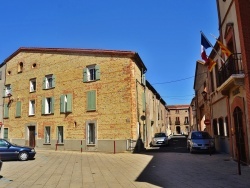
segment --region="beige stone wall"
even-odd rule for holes
[[[8,119],[4,119],[5,126],[10,128],[9,133],[11,139],[29,139],[25,130],[26,126],[32,124],[36,124],[36,140],[41,146],[44,135],[44,126],[51,126],[51,139],[56,141],[56,126],[64,126],[64,140],[84,140],[86,135],[86,129],[85,125],[87,120],[96,120],[98,128],[97,133],[98,140],[116,140],[137,139],[137,123],[138,119],[142,125],[142,121],[136,117],[142,115],[142,93],[144,88],[140,84],[136,84],[136,80],[141,81],[141,71],[132,59],[123,57],[101,56],[97,56],[74,54],[38,53],[30,53],[21,52],[7,62],[7,70],[12,72],[6,76],[6,84],[11,84],[13,91],[13,101],[10,107]],[[83,67],[94,64],[99,64],[101,73],[100,80],[88,83],[83,83]],[[69,94],[70,92],[73,97],[73,112],[68,114],[60,114],[60,94]],[[51,97],[55,96],[54,114],[48,115],[41,115],[41,105],[42,97]],[[90,90],[96,90],[97,94],[97,110],[94,112],[86,112],[86,93]],[[42,88],[43,77],[48,74],[52,74],[56,76],[56,84],[54,89],[44,90]],[[36,102],[36,109],[35,116],[28,116],[29,101],[34,98]],[[29,93],[29,80],[33,78],[37,78],[37,90],[33,93]],[[21,100],[22,106],[22,114],[20,118],[15,118],[16,102]],[[22,73],[17,72],[18,62],[24,64]],[[31,67],[36,62],[36,67]]]

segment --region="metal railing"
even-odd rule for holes
[[[236,54],[232,54],[221,67],[218,71],[218,86],[221,86],[231,75],[236,74],[241,74],[243,73],[243,69],[242,62],[241,53],[234,53]]]

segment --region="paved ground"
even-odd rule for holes
[[[108,187],[113,188],[126,187],[124,188],[137,187],[153,187],[180,188],[184,187],[187,188],[191,187],[198,188],[202,187],[213,188],[221,187],[230,188],[245,188],[250,187],[250,166],[241,166],[241,175],[238,175],[238,167],[236,162],[231,159],[227,154],[215,154],[210,156],[209,154],[188,154],[185,148],[173,142],[171,147],[157,148],[150,148],[143,153],[138,154],[124,153],[119,153],[113,154],[109,153],[65,151],[41,150],[37,150],[37,154],[35,160],[22,162],[18,161],[5,161],[1,172],[0,187],[4,187],[13,188],[17,187],[24,188],[75,188],[90,187],[103,188]]]

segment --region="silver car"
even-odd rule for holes
[[[187,148],[190,152],[191,153],[196,152],[194,151],[201,152],[214,152],[215,150],[214,139],[210,136],[208,132],[204,131],[193,131],[191,132],[190,132],[187,138]]]
[[[168,145],[168,138],[165,133],[155,133],[154,137],[153,137],[151,142],[150,145],[151,147],[156,146],[164,146]]]
[[[214,140],[209,134],[208,132],[202,131],[194,131],[190,132],[187,138],[187,148],[190,152],[191,153],[196,152],[194,151],[201,152],[213,152],[215,151],[215,147]]]

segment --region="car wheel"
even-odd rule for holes
[[[19,160],[24,161],[26,161],[28,158],[28,153],[26,152],[20,152],[18,156]]]

